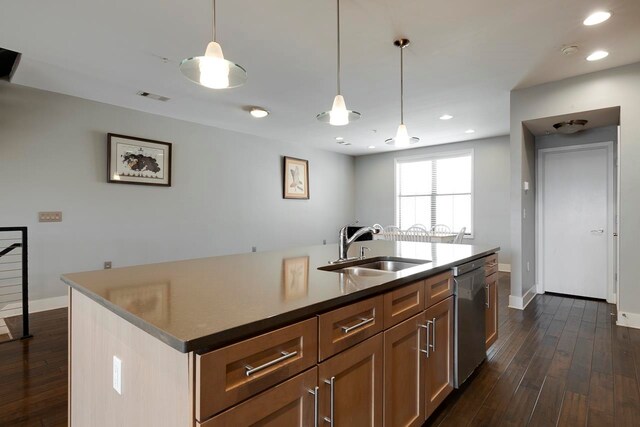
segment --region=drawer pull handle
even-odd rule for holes
[[[433,326],[432,335],[432,344],[428,345],[431,347],[432,352],[436,352],[436,318],[434,317],[431,322]]]
[[[250,365],[245,365],[245,375],[248,376],[286,360],[296,356],[299,353],[296,351],[290,352],[282,351],[281,354],[283,355],[276,359],[272,360],[254,368]]]
[[[347,333],[351,332],[351,331],[366,325],[374,321],[375,319],[375,315],[374,317],[361,319],[361,322],[349,327],[345,326],[342,327],[343,333],[347,334]]]
[[[318,427],[318,405],[319,391],[319,387],[315,386],[313,390],[309,389],[308,392],[314,396],[314,427]]]
[[[324,382],[330,386],[330,417],[325,417],[323,418],[325,422],[329,423],[330,427],[334,427],[335,409],[334,399],[335,389],[335,375],[328,380],[325,379]]]
[[[490,288],[488,283],[486,286],[485,284],[486,294],[486,301],[485,306],[486,304],[487,309],[490,309],[491,308],[490,303]]]
[[[425,353],[427,358],[431,357],[430,356],[430,347],[429,343],[430,337],[430,327],[431,321],[427,321],[427,323],[423,325],[422,324],[418,325],[422,328],[426,329],[426,345],[424,350],[420,348],[420,352]]]

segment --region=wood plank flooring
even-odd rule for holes
[[[489,349],[488,358],[463,388],[454,392],[430,418],[424,426],[640,426],[640,421],[640,331],[615,326],[614,307],[605,303],[546,295],[538,295],[524,311],[508,309],[509,276],[501,274],[499,290],[500,314],[499,340]],[[32,314],[31,328],[34,335],[32,339],[0,344],[0,426],[65,426],[67,421],[67,309]]]
[[[499,289],[500,313],[499,338],[488,352],[488,359],[475,373],[472,381],[453,393],[424,426],[457,426],[640,426],[640,330],[615,326],[615,306],[601,302],[548,295],[538,295],[523,312],[507,308],[509,289],[509,275],[501,275]]]

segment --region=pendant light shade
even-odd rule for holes
[[[216,28],[215,21],[216,1],[213,0],[213,40],[207,46],[204,56],[193,57],[185,59],[180,63],[180,71],[188,78],[194,82],[211,89],[223,89],[237,87],[243,85],[247,80],[246,70],[241,66],[225,59],[220,44],[216,42]]]
[[[394,40],[394,45],[400,48],[400,66],[401,76],[400,80],[401,96],[401,113],[400,117],[401,119],[395,137],[387,139],[385,142],[389,145],[400,147],[405,147],[419,142],[419,138],[415,137],[410,137],[406,126],[404,123],[404,80],[403,57],[404,48],[408,46],[411,42],[407,39],[400,39],[395,41]]]
[[[362,116],[359,112],[348,110],[344,98],[341,94],[341,84],[340,80],[341,76],[340,39],[340,0],[337,0],[337,91],[338,93],[334,99],[331,111],[322,112],[316,116],[317,120],[336,126],[342,126],[359,119]]]

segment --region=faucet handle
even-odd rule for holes
[[[370,248],[363,246],[361,246],[360,249],[360,259],[364,259],[366,257],[365,255],[365,251],[370,251]]]

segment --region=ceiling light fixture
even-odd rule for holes
[[[557,123],[552,126],[560,133],[565,134],[572,134],[583,130],[588,122],[588,120],[580,119],[576,119],[574,120],[570,120]]]
[[[337,137],[335,137],[336,142],[337,141],[341,141],[345,139],[344,138],[339,136]]]
[[[374,149],[377,147],[375,146],[371,145],[367,147],[370,149]]]
[[[597,61],[605,58],[610,54],[606,51],[599,50],[590,54],[586,59],[588,61]]]
[[[409,137],[406,125],[404,123],[404,77],[403,54],[404,50],[411,42],[407,39],[399,39],[393,42],[395,46],[400,48],[400,98],[401,102],[400,115],[400,124],[398,127],[396,135],[394,138],[390,138],[385,141],[387,144],[402,147],[419,142],[419,138],[415,137]]]
[[[612,15],[612,13],[607,11],[597,11],[588,16],[583,22],[584,26],[591,26],[599,24],[608,20]]]
[[[193,57],[185,59],[180,63],[180,71],[189,79],[194,82],[211,89],[223,89],[237,87],[243,85],[246,81],[247,77],[246,70],[241,66],[225,59],[220,44],[217,43],[216,30],[216,0],[212,0],[212,35],[213,39],[207,46],[204,56]]]
[[[250,113],[253,117],[258,118],[263,118],[269,115],[270,113],[269,111],[263,108],[258,107],[255,107],[251,108]]]
[[[317,120],[336,126],[341,126],[349,124],[349,123],[357,120],[362,116],[359,112],[347,110],[345,100],[341,93],[341,69],[340,40],[340,0],[337,0],[337,95],[335,96],[331,110],[321,113],[316,116]]]
[[[445,114],[441,116],[438,118],[441,120],[449,120],[453,118],[453,116],[448,114]]]
[[[473,129],[468,129],[464,132],[467,134],[470,134],[475,133],[475,130]]]

